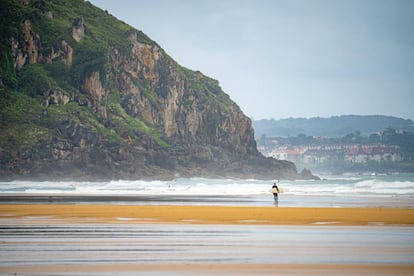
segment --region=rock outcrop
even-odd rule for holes
[[[107,91],[103,86],[100,80],[100,76],[99,72],[95,71],[91,73],[91,75],[85,78],[83,83],[81,87],[81,91],[87,94],[88,98],[90,100],[95,111],[99,113],[103,118],[107,118],[107,113],[106,106],[103,104],[107,97]]]
[[[35,33],[32,29],[32,23],[29,19],[25,19],[22,25],[21,29],[23,37],[23,45],[19,45],[19,42],[13,37],[11,37],[12,43],[12,47],[14,59],[14,67],[19,70],[26,64],[33,64],[39,62],[39,56],[40,40],[39,35]]]
[[[84,21],[83,17],[81,17],[75,19],[72,25],[72,37],[76,42],[80,42],[83,38],[85,36],[85,32]]]
[[[263,157],[257,150],[251,121],[220,87],[218,82],[197,71],[192,71],[180,66],[156,43],[143,34],[88,3],[80,0],[75,3],[59,2],[59,9],[53,10],[54,5],[46,1],[24,2],[26,8],[16,14],[12,24],[18,31],[10,31],[8,43],[2,42],[1,48],[13,59],[13,66],[2,72],[5,84],[0,91],[4,101],[2,132],[0,143],[0,175],[5,177],[101,179],[138,178],[172,178],[177,176],[283,178],[312,178],[309,172],[298,174],[293,163]],[[26,115],[13,120],[8,107],[21,108],[23,101],[27,107]],[[19,1],[7,0],[12,4],[7,11],[20,8]],[[53,30],[61,30],[53,36],[43,30],[46,26]],[[13,82],[13,75],[17,81],[16,87],[6,85]],[[65,17],[69,14],[77,14],[77,18]],[[61,27],[63,22],[72,27]],[[72,11],[65,14],[64,9]]]

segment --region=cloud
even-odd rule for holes
[[[192,1],[188,0],[116,1],[93,0],[92,2],[146,33],[160,44],[179,63],[194,70],[199,70],[219,80],[223,88],[241,107],[246,114],[255,118],[269,118],[323,116],[346,114],[386,114],[414,118],[414,109],[406,103],[414,102],[414,19],[412,15],[414,0],[368,0],[364,1],[350,0],[345,1],[335,0],[228,0]]]

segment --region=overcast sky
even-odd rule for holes
[[[414,0],[408,0],[207,0],[91,0],[92,3],[145,33],[154,40],[181,65],[193,70],[198,70],[219,81],[222,88],[239,105],[246,115],[255,119],[270,118],[305,117],[341,115],[349,114],[368,115],[382,114],[414,119]]]

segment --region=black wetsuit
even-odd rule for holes
[[[277,189],[277,193],[273,193],[274,197],[274,200],[277,201],[278,200],[278,196],[279,190],[276,184],[276,182],[272,187],[272,188],[276,188]]]

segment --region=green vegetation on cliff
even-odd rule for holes
[[[258,175],[262,177],[298,177],[294,164],[267,159],[258,153],[250,121],[221,89],[218,81],[180,66],[156,43],[144,34],[84,0],[2,0],[0,4],[0,162],[0,176],[30,175],[45,178],[70,174],[81,177],[116,178],[133,178],[167,174],[171,176],[178,172],[187,175]]]
[[[41,112],[42,107],[39,105],[38,101],[22,93],[16,93],[4,87],[0,87],[0,147],[4,149],[10,144],[16,147],[35,144],[33,142],[43,139],[49,139],[51,136],[51,130],[48,128],[41,125],[38,121],[38,117]]]
[[[132,45],[126,38],[133,28],[89,3],[82,0],[67,1],[63,0],[43,1],[32,1],[27,5],[19,1],[7,0],[2,2],[0,10],[1,30],[0,52],[2,56],[0,66],[1,80],[3,84],[1,102],[1,115],[3,131],[1,136],[9,136],[19,145],[37,143],[39,139],[50,138],[55,134],[49,129],[62,116],[66,115],[77,122],[89,127],[111,140],[121,140],[118,131],[106,127],[103,120],[86,105],[87,98],[79,89],[85,77],[96,71],[100,72],[101,80],[104,84],[107,68],[109,51],[112,47],[125,52]],[[12,50],[12,39],[16,39],[19,44],[25,44],[22,25],[25,20],[30,20],[33,32],[37,33],[39,51],[39,55],[48,56],[55,44],[62,40],[68,41],[73,48],[74,54],[73,63],[69,66],[58,60],[52,63],[42,62],[24,65],[20,70],[15,70]],[[121,108],[111,110],[115,119],[124,118],[121,128],[126,127],[131,134],[135,128],[153,137],[160,145],[167,146],[156,129],[150,128],[138,119],[125,116],[125,111]],[[44,97],[47,91],[57,89],[63,94],[73,98],[78,98],[78,102],[74,101],[62,106],[56,105],[46,106]],[[85,36],[80,43],[76,43],[70,34],[73,23],[80,18],[87,23],[85,27]],[[137,32],[139,39],[148,43],[150,39],[141,32]],[[48,114],[40,120],[33,119],[39,117],[42,112]]]

